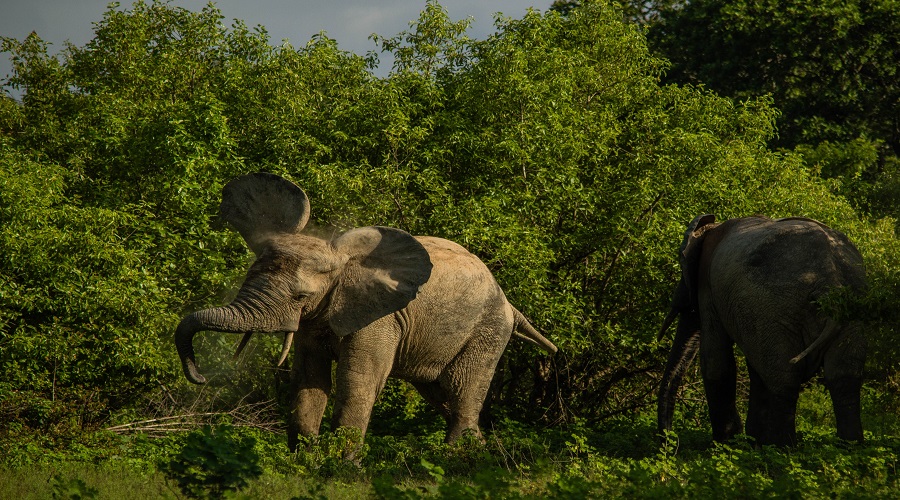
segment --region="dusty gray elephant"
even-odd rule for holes
[[[860,393],[867,340],[854,321],[842,325],[820,312],[815,301],[831,290],[842,287],[861,294],[866,287],[862,257],[846,236],[816,221],[802,218],[771,219],[759,216],[733,219],[717,224],[712,214],[696,217],[688,227],[681,248],[682,277],[673,298],[672,307],[660,331],[660,338],[677,316],[677,331],[658,393],[658,424],[660,432],[671,429],[675,396],[684,373],[699,350],[703,378],[714,439],[720,442],[742,432],[742,423],[736,409],[736,366],[733,347],[735,343],[745,355],[750,377],[750,390],[746,432],[760,444],[789,445],[796,444],[795,417],[800,386],[823,368],[824,382],[831,395],[839,438],[861,441],[863,436],[860,414]]]
[[[286,332],[280,363],[284,360],[296,336],[292,380],[293,413],[288,424],[288,444],[293,451],[298,444],[298,435],[317,435],[332,385],[332,361],[337,361],[333,423],[366,431],[373,405],[389,375],[409,381],[444,416],[448,424],[447,441],[455,440],[469,429],[479,435],[478,418],[498,360],[513,333],[553,354],[557,348],[533,328],[518,310],[510,304],[489,270],[479,259],[455,243],[434,237],[414,237],[403,231],[384,227],[355,228],[329,241],[301,233],[309,217],[309,202],[304,192],[294,184],[274,174],[258,173],[235,178],[225,186],[219,215],[239,231],[256,258],[234,300],[227,305],[186,314],[176,329],[175,341],[186,378],[199,385],[207,381],[197,370],[192,340],[196,332],[206,330],[246,334],[238,348],[239,353],[253,332]]]

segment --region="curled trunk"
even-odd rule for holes
[[[206,378],[198,372],[192,341],[195,334],[200,331],[213,331],[237,333],[243,333],[262,330],[259,321],[255,321],[253,315],[247,314],[239,304],[232,303],[231,305],[201,310],[187,315],[182,319],[177,328],[174,337],[175,342],[181,361],[184,373],[188,380],[196,384],[202,384],[206,382]]]

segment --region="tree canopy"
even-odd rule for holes
[[[703,85],[723,95],[740,100],[768,93],[781,113],[777,121],[778,133],[768,142],[774,147],[793,149],[803,154],[806,165],[821,176],[839,181],[835,191],[847,196],[859,210],[879,216],[890,215],[896,219],[900,213],[900,90],[897,71],[900,64],[900,5],[896,0],[803,2],[798,0],[785,2],[733,0],[725,1],[694,0],[673,6],[664,1],[659,4],[661,15],[649,28],[650,43],[659,54],[673,62],[667,78],[673,82]]]

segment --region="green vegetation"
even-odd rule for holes
[[[673,63],[668,78],[675,82],[702,85],[737,100],[768,93],[782,113],[778,120],[778,135],[769,139],[772,146],[802,152],[806,167],[829,179],[836,179],[832,189],[848,198],[860,212],[897,218],[900,213],[900,133],[897,110],[900,88],[897,76],[900,54],[895,48],[900,37],[900,3],[895,0],[806,2],[802,1],[775,2],[691,0],[676,8],[660,4],[662,16],[649,30],[652,45]]]
[[[173,459],[162,464],[162,471],[168,479],[175,482],[182,493],[191,498],[220,498],[228,493],[237,491],[248,486],[249,482],[263,474],[259,464],[259,457],[254,448],[255,439],[229,426],[220,425],[215,428],[207,425],[198,431],[187,434],[182,449]]]
[[[497,21],[497,33],[482,41],[467,38],[465,21],[454,22],[432,1],[406,32],[374,40],[397,61],[387,77],[374,76],[377,57],[348,54],[323,34],[302,45],[272,46],[263,28],[225,23],[213,4],[196,13],[157,2],[109,7],[89,44],[52,54],[38,35],[1,41],[16,70],[2,88],[22,92],[20,101],[0,95],[0,432],[1,498],[132,498],[222,495],[277,498],[446,496],[459,498],[634,495],[649,496],[886,496],[897,487],[900,344],[894,341],[900,319],[900,244],[897,237],[898,198],[895,51],[886,50],[900,28],[895,1],[870,3],[796,5],[787,10],[751,2],[629,3],[626,10],[601,2],[565,2],[564,8]],[[406,384],[391,383],[380,399],[359,465],[341,459],[350,436],[327,433],[292,456],[278,428],[287,404],[278,397],[288,372],[274,368],[278,340],[258,336],[238,363],[229,360],[235,336],[206,335],[197,341],[198,354],[216,371],[203,391],[185,384],[170,336],[182,313],[228,301],[251,258],[239,236],[215,219],[222,186],[234,176],[254,171],[276,172],[302,186],[311,197],[313,224],[324,233],[372,223],[448,238],[464,245],[488,263],[511,300],[562,350],[552,361],[523,343],[511,342],[488,397],[487,442],[444,445],[440,420]],[[848,234],[866,258],[872,293],[864,303],[831,305],[867,320],[871,350],[865,406],[868,443],[852,447],[833,439],[827,397],[812,383],[801,409],[803,444],[794,451],[756,450],[746,442],[711,446],[698,376],[689,379],[675,424],[681,434],[660,447],[654,436],[653,396],[668,344],[654,340],[679,273],[676,252],[684,225],[699,213],[715,213],[720,219],[757,213],[814,217]],[[801,66],[768,68],[764,50],[738,50],[750,36]],[[841,44],[809,48],[838,25]],[[726,39],[696,34],[698,23]]]
[[[444,445],[440,434],[368,437],[367,452],[358,465],[344,460],[331,435],[297,455],[287,454],[283,439],[268,432],[218,425],[229,438],[217,438],[215,447],[229,447],[240,441],[254,441],[252,452],[244,456],[243,470],[258,466],[263,474],[236,492],[231,490],[213,498],[478,498],[593,498],[622,495],[665,498],[754,497],[830,498],[834,497],[891,498],[900,482],[896,469],[900,455],[900,445],[895,438],[871,437],[865,445],[850,446],[836,439],[825,421],[814,419],[816,398],[806,398],[807,409],[801,409],[801,428],[805,432],[803,444],[789,451],[768,448],[756,449],[743,439],[727,444],[710,444],[707,430],[690,429],[660,446],[652,435],[653,421],[613,418],[601,426],[572,425],[540,430],[509,421],[490,435],[485,445],[474,441]],[[204,498],[216,485],[194,482],[194,495],[180,489],[178,476],[156,471],[185,454],[178,447],[203,433],[198,432],[156,440],[151,444],[144,439],[94,435],[107,442],[101,447],[83,447],[56,458],[45,457],[23,466],[0,470],[0,493],[6,498],[48,498],[55,494],[62,498],[89,498],[92,490],[98,498]],[[206,471],[218,467],[220,455],[195,454],[195,463]]]

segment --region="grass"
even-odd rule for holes
[[[430,496],[449,498],[495,498],[598,497],[614,496],[684,498],[731,497],[755,498],[771,496],[794,498],[893,498],[899,486],[896,467],[900,456],[900,441],[895,438],[874,438],[864,446],[847,446],[829,437],[815,436],[794,450],[755,449],[743,440],[727,445],[711,445],[698,449],[676,450],[672,442],[652,455],[636,459],[617,453],[583,450],[577,455],[557,449],[557,455],[541,457],[537,462],[518,464],[518,470],[499,467],[495,448],[472,464],[465,455],[473,450],[448,451],[447,469],[456,468],[457,472],[446,472],[443,467],[422,459],[416,465],[407,460],[408,472],[394,475],[374,473],[371,461],[364,460],[361,468],[349,463],[342,469],[299,472],[289,474],[267,471],[241,491],[241,498],[416,498]],[[73,486],[78,480],[97,492],[95,497],[83,496],[79,498],[153,499],[184,498],[172,482],[159,472],[144,472],[126,464],[65,462],[36,464],[14,469],[0,469],[0,498],[22,499],[78,498],[59,494],[79,490]]]
[[[643,498],[767,497],[808,498],[890,498],[900,489],[900,440],[896,415],[881,412],[868,393],[864,413],[868,440],[859,446],[836,440],[826,392],[814,386],[803,393],[798,411],[798,429],[802,434],[802,443],[793,449],[755,448],[747,438],[724,444],[712,444],[702,413],[689,405],[679,414],[678,433],[661,445],[654,438],[654,419],[648,411],[594,425],[582,422],[546,429],[534,428],[513,420],[503,420],[487,435],[486,444],[472,438],[453,445],[442,444],[443,431],[431,430],[421,433],[369,435],[359,461],[346,461],[343,455],[357,443],[349,433],[325,434],[296,454],[288,454],[283,436],[256,429],[224,427],[221,434],[206,432],[207,440],[192,456],[199,457],[202,473],[202,460],[224,461],[237,440],[252,436],[253,452],[242,451],[231,459],[256,461],[263,474],[251,477],[235,498],[309,499],[334,498],[569,498],[623,496]],[[184,455],[185,434],[154,440],[143,436],[123,437],[101,432],[79,436],[68,443],[53,445],[20,435],[12,446],[7,442],[4,468],[0,469],[0,498],[108,498],[125,499],[186,498],[171,477],[162,472]],[[203,446],[215,451],[205,455]]]
[[[145,473],[126,466],[107,464],[96,465],[77,462],[52,465],[45,464],[28,466],[16,469],[0,469],[0,498],[22,500],[42,500],[54,498],[54,493],[74,491],[72,485],[80,479],[89,488],[96,489],[96,498],[130,500],[173,499],[185,498],[160,472]],[[324,481],[317,477],[291,476],[268,472],[240,492],[248,498],[286,499],[323,496],[327,498],[355,499],[372,498],[372,487],[366,482]],[[63,494],[60,498],[74,498]],[[60,488],[61,484],[70,488]]]

